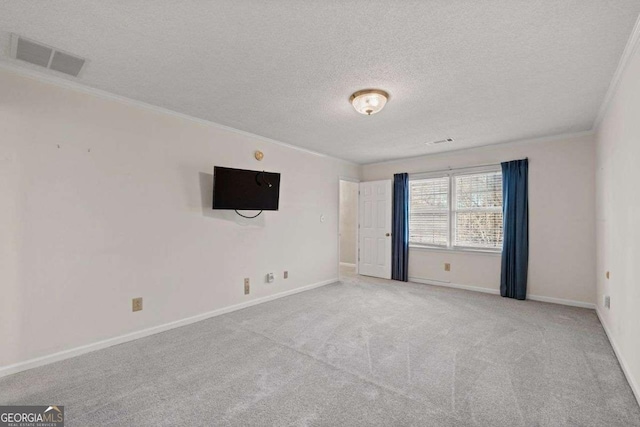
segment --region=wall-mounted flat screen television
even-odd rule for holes
[[[278,210],[279,202],[280,173],[237,169],[215,166],[214,171],[213,200],[213,209],[248,210]]]

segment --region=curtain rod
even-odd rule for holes
[[[474,169],[478,169],[488,167],[497,167],[502,165],[500,164],[505,162],[494,163],[488,164],[478,165],[463,167],[452,167],[450,166],[445,169],[436,170],[432,171],[410,173],[409,175],[432,174],[436,173],[452,171],[461,171]],[[511,161],[522,160],[528,160],[528,156],[523,159],[509,160]]]

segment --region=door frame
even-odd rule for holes
[[[359,223],[360,220],[359,215],[359,185],[361,181],[360,179],[346,176],[339,176],[337,184],[338,186],[338,216],[337,214],[338,222],[337,244],[338,248],[338,279],[340,276],[340,261],[341,257],[340,238],[341,233],[340,220],[341,205],[340,200],[340,182],[343,181],[355,183],[358,185],[358,199],[356,205],[356,221],[357,225],[356,234],[356,253],[355,270],[356,274],[359,274]]]

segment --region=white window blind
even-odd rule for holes
[[[426,245],[448,246],[449,238],[449,178],[445,176],[431,179],[410,180],[409,225],[409,242]]]
[[[409,203],[409,242],[414,245],[433,246],[452,249],[457,248],[466,249],[498,250],[502,249],[503,233],[502,202],[502,177],[500,169],[485,168],[473,170],[450,171],[440,176],[415,177],[409,181],[410,198]]]
[[[503,232],[502,203],[502,177],[500,171],[493,172],[454,176],[455,197],[454,214],[454,246],[474,248],[501,249],[502,245]]]

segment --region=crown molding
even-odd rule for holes
[[[204,119],[199,118],[162,107],[157,106],[106,91],[98,89],[73,81],[20,66],[6,60],[6,58],[0,59],[0,68],[28,77],[62,87],[107,99],[113,100],[147,110],[169,115],[231,132],[313,155],[332,159],[356,166],[367,166],[405,161],[410,159],[484,148],[495,145],[544,141],[568,138],[591,134],[596,132],[608,110],[623,75],[633,55],[640,44],[640,14],[636,20],[635,24],[597,114],[592,125],[591,129],[583,132],[560,134],[528,139],[493,143],[440,152],[380,161],[369,163],[358,163],[294,145]]]
[[[624,72],[628,66],[633,55],[638,48],[640,39],[640,14],[636,20],[634,27],[623,52],[602,103],[591,128],[595,132],[599,127],[603,120],[617,90]]]
[[[140,108],[149,111],[172,116],[237,134],[302,152],[316,156],[335,160],[359,167],[358,163],[301,147],[228,126],[219,123],[182,113],[169,109],[150,104],[103,90],[94,88],[72,80],[44,73],[17,65],[4,59],[0,59],[0,68],[16,74],[54,85],[60,87],[73,90],[98,97],[115,101]]]
[[[535,138],[521,139],[500,142],[485,144],[477,146],[465,147],[453,150],[442,151],[434,153],[428,153],[416,156],[407,157],[384,161],[364,164],[360,166],[370,166],[390,164],[399,163],[416,159],[425,158],[430,158],[450,155],[462,152],[469,152],[471,153],[484,150],[491,148],[495,148],[506,145],[520,145],[570,139],[594,135],[594,130],[590,129],[585,131],[550,135]]]

